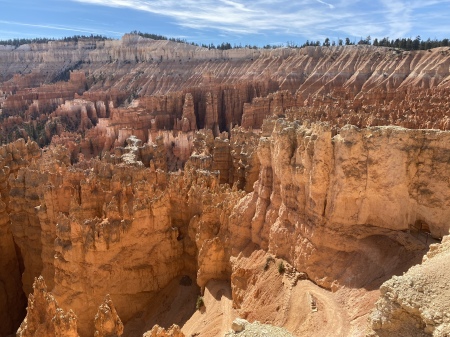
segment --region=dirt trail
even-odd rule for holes
[[[223,336],[227,332],[230,330],[233,319],[237,317],[237,313],[232,309],[231,288],[229,283],[225,281],[220,281],[212,280],[207,283],[203,297],[205,307],[201,310],[194,313],[190,319],[186,322],[182,328],[182,332],[187,336],[196,335],[203,337]]]
[[[333,336],[338,337],[343,336],[347,336],[348,319],[334,298],[334,294],[319,287],[307,280],[303,280],[298,282],[290,291],[289,300],[286,307],[286,321],[282,326],[297,336]],[[315,305],[311,305],[313,300]]]
[[[195,303],[199,289],[194,286],[180,286],[179,282],[174,282],[156,297],[154,302],[161,303],[161,306],[149,308],[147,312],[140,315],[126,325],[124,336],[138,336],[150,329],[155,323],[167,328],[174,323],[179,325],[186,336],[210,337],[223,336],[230,331],[232,322],[235,318],[240,316],[246,318],[251,322],[258,320],[264,323],[282,327],[296,336],[323,337],[337,337],[358,336],[361,331],[359,326],[352,327],[352,319],[360,318],[366,321],[365,315],[369,309],[365,308],[361,311],[356,308],[350,309],[347,302],[349,297],[363,298],[364,292],[360,293],[353,290],[340,291],[333,293],[319,287],[308,280],[295,280],[296,274],[288,273],[282,276],[275,267],[266,272],[261,268],[256,268],[259,274],[254,278],[258,281],[247,289],[246,295],[253,300],[246,303],[245,309],[240,313],[232,307],[232,294],[230,282],[214,280],[208,282],[204,291],[203,300],[205,305],[202,310],[195,310]],[[272,311],[275,303],[278,313],[274,315],[266,310]],[[254,317],[245,317],[251,312]],[[270,296],[264,293],[270,290]]]

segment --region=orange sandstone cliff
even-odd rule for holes
[[[445,295],[429,303],[419,295],[425,291],[431,299],[440,292],[426,283],[445,265],[445,239],[449,232],[450,203],[449,71],[450,54],[446,48],[412,52],[366,46],[263,50],[212,50],[166,41],[155,41],[126,34],[120,41],[97,41],[61,42],[0,49],[0,125],[1,131],[0,166],[0,311],[1,335],[40,336],[178,336],[187,335],[211,336],[227,334],[235,317],[283,327],[293,335],[325,336],[395,335],[408,330],[417,335],[446,332]],[[397,277],[422,260],[429,247],[444,238],[442,246],[433,245],[424,263]],[[195,310],[200,294],[204,305]],[[422,286],[407,288],[408,281]]]

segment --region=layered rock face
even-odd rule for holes
[[[23,308],[26,299],[22,283],[23,262],[27,258],[27,254],[32,251],[35,239],[40,240],[33,234],[13,237],[15,229],[10,226],[11,220],[14,216],[19,216],[12,209],[9,201],[15,197],[8,180],[15,177],[21,169],[31,164],[31,162],[40,157],[41,152],[36,143],[29,142],[27,143],[22,139],[13,143],[0,147],[0,238],[0,324],[2,327],[2,334],[12,332],[14,328],[19,325],[25,314]],[[28,247],[28,253],[26,250],[22,252],[18,244],[21,238],[30,240]],[[28,233],[33,232],[33,229],[29,229]],[[31,283],[30,286],[27,290],[31,290]]]
[[[197,273],[197,284],[202,287],[211,279],[229,279],[232,274],[231,257],[257,249],[263,249],[290,262],[298,270],[323,287],[337,289],[341,286],[356,288],[366,287],[376,280],[389,278],[393,272],[413,263],[426,250],[426,245],[410,233],[418,223],[430,230],[432,236],[440,237],[448,232],[448,183],[447,178],[449,133],[440,131],[409,130],[396,127],[377,127],[364,129],[345,127],[333,138],[331,127],[323,124],[303,124],[280,119],[266,121],[256,150],[259,172],[253,192],[246,194],[244,184],[238,189],[239,179],[235,179],[235,190],[220,184],[222,171],[213,169],[217,150],[223,156],[223,142],[227,144],[230,158],[244,152],[245,144],[252,144],[254,137],[236,129],[227,143],[217,137],[215,142],[206,134],[198,133],[194,142],[194,152],[183,173],[171,174],[144,165],[137,151],[122,164],[112,165],[110,157],[69,166],[69,153],[55,148],[44,155],[39,164],[23,170],[24,182],[31,177],[41,182],[35,191],[39,204],[35,221],[40,225],[41,241],[46,247],[37,256],[39,263],[24,260],[24,281],[34,275],[37,264],[53,286],[52,292],[62,306],[73,309],[78,317],[78,330],[82,336],[92,334],[97,307],[107,293],[113,295],[118,315],[126,322],[147,306],[158,291],[179,275]],[[255,167],[240,160],[235,172],[244,171],[249,178]],[[135,145],[130,141],[128,151]],[[426,194],[421,190],[430,187]]]
[[[118,315],[114,305],[108,293],[105,298],[104,302],[100,306],[94,320],[95,330],[94,337],[113,337],[115,336],[120,337],[123,333],[123,324],[120,319]]]
[[[304,100],[304,93],[299,89],[293,96],[287,91],[279,91],[262,98],[256,98],[250,103],[244,104],[242,120],[242,126],[248,128],[260,128],[265,117],[276,115],[281,116],[286,115],[296,119],[307,119],[313,121],[325,121],[340,127],[350,124],[362,127],[389,125],[395,125],[415,129],[419,128],[449,130],[450,126],[450,120],[447,112],[449,107],[447,98],[449,89],[438,87],[426,90],[408,87],[393,90],[373,89],[367,92],[358,92],[356,96],[347,90],[332,90],[328,93],[310,96]]]
[[[94,317],[98,307],[106,294],[111,294],[121,318],[126,322],[147,306],[158,291],[179,275],[197,273],[196,256],[204,243],[209,245],[219,229],[218,223],[211,224],[204,219],[190,226],[190,220],[195,218],[195,214],[209,214],[211,219],[225,218],[235,201],[243,193],[219,185],[219,173],[191,169],[181,173],[171,175],[155,167],[152,161],[146,163],[151,167],[145,167],[131,140],[121,159],[124,163],[115,165],[111,163],[114,158],[108,157],[101,161],[84,161],[74,166],[69,165],[69,152],[59,147],[53,148],[46,152],[36,165],[31,165],[10,182],[14,189],[14,214],[35,211],[26,217],[29,223],[20,223],[20,216],[13,216],[11,222],[19,239],[20,229],[35,233],[40,239],[37,243],[29,242],[30,257],[23,255],[23,270],[24,290],[28,291],[28,280],[38,273],[43,275],[52,287],[52,292],[63,307],[74,309],[78,317],[78,328],[82,336],[90,335],[94,328]],[[217,266],[206,261],[200,275],[217,272]],[[17,241],[20,248],[25,251],[26,242],[25,237]],[[208,229],[201,237],[197,235],[204,229]],[[226,270],[226,261],[220,261]],[[209,258],[206,248],[203,253]],[[221,201],[224,206],[216,207]],[[209,229],[213,224],[217,229]]]
[[[52,42],[46,45],[23,46],[17,49],[3,48],[0,52],[0,67],[2,78],[0,103],[4,119],[1,124],[3,141],[10,141],[22,137],[30,137],[42,146],[48,144],[54,135],[61,136],[64,131],[83,132],[99,123],[98,129],[81,142],[81,149],[90,149],[95,154],[103,150],[111,150],[116,141],[122,143],[129,135],[135,135],[144,142],[149,140],[148,130],[194,130],[198,128],[211,128],[215,136],[224,131],[230,132],[233,125],[260,128],[265,117],[274,114],[285,114],[287,110],[295,109],[304,118],[333,122],[341,126],[349,122],[360,127],[392,124],[412,128],[432,128],[449,129],[448,100],[449,53],[444,47],[430,51],[404,52],[391,49],[366,46],[263,50],[238,49],[225,51],[207,49],[166,41],[155,41],[134,36],[126,36],[119,41],[81,41],[77,43]],[[125,111],[120,105],[129,106]]]
[[[25,295],[29,294],[28,313],[19,331],[21,335],[99,336],[184,335],[182,323],[172,327],[129,325],[150,316],[151,309],[160,308],[160,316],[177,304],[196,310],[190,300],[170,302],[171,295],[159,298],[179,280],[194,282],[200,294],[212,279],[231,282],[233,306],[242,317],[284,326],[294,334],[327,335],[333,333],[331,326],[313,327],[332,319],[331,309],[314,317],[303,311],[304,325],[292,315],[301,305],[290,299],[301,296],[304,305],[311,294],[317,297],[319,310],[329,304],[335,310],[353,307],[355,320],[367,316],[374,295],[363,304],[356,296],[370,294],[385,281],[421,260],[430,243],[448,235],[450,214],[448,89],[449,55],[447,50],[408,52],[360,46],[328,48],[210,51],[192,46],[125,36],[121,41],[60,43],[0,50],[2,142],[24,137],[0,148],[0,254],[0,322],[5,336],[14,332],[24,317]],[[419,324],[414,333],[446,331],[444,316],[421,303],[410,308],[405,303],[416,294],[403,289],[402,277],[386,282],[371,325],[380,336],[411,330],[412,322]],[[360,334],[366,329],[341,314],[336,322],[341,336]],[[20,62],[27,64],[32,73],[20,72]],[[269,257],[287,268],[278,272]],[[339,301],[346,288],[354,297]],[[425,281],[414,278],[413,283],[428,289]],[[260,291],[265,286],[273,287],[275,294]],[[259,310],[267,304],[273,311]],[[337,291],[335,298],[326,291]]]
[[[43,278],[40,277],[35,279],[33,286],[34,292],[30,295],[28,299],[27,315],[18,330],[16,336],[20,337],[33,336],[45,336],[78,337],[77,328],[77,316],[70,310],[67,314],[59,307],[57,302],[51,293],[47,291],[47,287]]]
[[[389,274],[390,270],[404,263],[402,255],[408,259],[411,255],[401,253],[405,249],[411,253],[425,247],[406,232],[419,223],[430,230],[433,237],[440,238],[448,233],[449,187],[445,173],[448,169],[448,154],[446,148],[450,139],[447,132],[436,131],[410,130],[394,127],[380,127],[361,129],[350,126],[342,128],[339,134],[333,137],[329,126],[318,124],[311,125],[281,120],[275,121],[271,137],[261,137],[257,152],[261,165],[260,174],[253,193],[242,199],[233,213],[230,231],[235,234],[236,255],[251,243],[256,245],[290,261],[298,269],[305,272],[319,284],[328,288],[334,283],[355,287],[365,286],[371,281]],[[388,262],[390,254],[396,254],[399,265]],[[324,265],[325,255],[333,256],[333,263]],[[300,242],[293,245],[292,238],[299,238]],[[251,224],[243,230],[241,222]],[[361,268],[347,268],[350,263]]]
[[[420,336],[424,335],[445,336],[450,333],[450,323],[448,311],[449,296],[448,283],[449,277],[448,273],[449,237],[443,239],[441,244],[430,245],[430,250],[424,258],[422,264],[413,267],[403,276],[394,277],[382,285],[380,289],[381,295],[376,304],[375,310],[371,313],[370,320],[371,326],[374,331],[373,336],[386,336],[397,335]]]
[[[245,193],[225,189],[219,185],[220,176],[211,172],[215,150],[222,151],[220,147],[208,145],[208,137],[199,133],[196,148],[182,176],[127,165],[112,166],[102,162],[79,164],[74,172],[87,180],[78,182],[69,172],[64,172],[63,179],[79,185],[74,190],[68,216],[60,215],[56,222],[55,296],[71,308],[84,307],[79,315],[80,331],[89,327],[96,309],[86,307],[86,301],[93,298],[99,299],[107,292],[114,292],[119,315],[126,321],[142,306],[151,301],[151,291],[157,291],[178,274],[197,272],[197,283],[202,287],[211,279],[228,279],[232,272],[229,259],[243,251],[261,248],[287,260],[298,270],[303,271],[315,282],[327,288],[338,289],[341,285],[357,288],[369,286],[375,280],[388,278],[393,272],[412,264],[426,249],[426,244],[409,233],[419,223],[428,227],[434,237],[439,237],[447,231],[446,214],[448,200],[445,174],[449,161],[445,154],[449,136],[447,132],[411,130],[394,127],[361,128],[347,127],[333,137],[329,126],[318,124],[302,124],[281,119],[267,122],[257,148],[260,172],[254,191],[244,197]],[[87,179],[82,166],[93,167]],[[435,186],[429,193],[420,192],[424,186]],[[136,308],[131,311],[127,303],[132,297]],[[149,297],[135,295],[140,291],[150,292]],[[139,256],[143,258],[151,257],[146,266]],[[101,201],[103,195],[111,195],[110,200]],[[128,253],[122,258],[120,254],[125,248]],[[128,178],[129,193],[124,185]],[[119,189],[112,189],[114,181]],[[233,134],[229,144],[234,144]]]
[[[185,335],[181,332],[180,328],[176,325],[171,326],[170,328],[166,330],[167,329],[162,328],[157,325],[155,325],[152,329],[144,334],[143,337],[185,337]]]

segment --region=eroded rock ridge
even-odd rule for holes
[[[381,297],[370,317],[371,333],[386,336],[403,332],[444,334],[447,328],[446,308],[416,296],[417,292],[434,293],[426,281],[415,274],[433,275],[445,264],[445,237],[449,234],[450,200],[449,66],[449,52],[446,48],[413,52],[363,46],[301,49],[210,51],[193,46],[126,36],[120,41],[65,43],[60,42],[0,49],[0,126],[3,145],[0,149],[0,267],[0,319],[5,337],[19,327],[19,336],[157,336],[181,336],[188,333],[208,336],[207,331],[228,332],[232,315],[282,326],[294,334],[324,335],[336,331],[343,336],[367,332],[366,320],[380,291]],[[196,295],[205,294],[224,304],[204,312],[194,310]],[[191,320],[216,311],[224,316],[223,324],[213,327]],[[441,248],[433,247],[426,261],[400,277],[392,278],[420,261],[431,244],[444,238]],[[302,323],[291,315],[307,302],[312,310],[301,311]],[[178,305],[181,313],[169,324],[164,320]],[[215,291],[212,282],[228,282],[228,287]],[[419,286],[404,290],[405,281]],[[333,318],[333,309],[347,312]],[[21,324],[28,295],[27,317]]]

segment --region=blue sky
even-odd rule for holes
[[[227,0],[156,0],[152,1],[142,0],[0,0],[0,39],[43,37],[52,37],[56,38],[65,36],[99,34],[119,39],[123,34],[133,30],[164,35],[169,37],[184,38],[191,42],[217,44],[223,42],[263,45],[268,44],[304,43],[307,39],[323,41],[327,36],[332,40],[348,38],[356,41],[369,35],[373,38],[390,37],[414,37],[419,35],[423,38],[450,38],[450,0],[412,0],[408,1],[394,0],[377,0],[369,1],[347,0],[255,0],[249,1]]]

